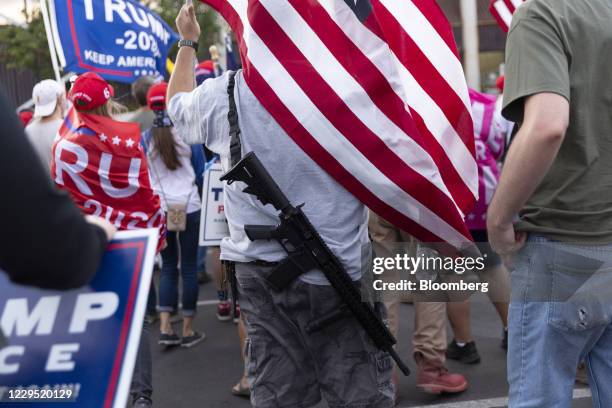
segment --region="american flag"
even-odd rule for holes
[[[373,211],[424,242],[447,242],[459,248],[471,240],[462,216],[472,208],[478,194],[478,174],[474,150],[474,139],[468,90],[450,25],[435,0],[201,0],[221,13],[236,34],[247,83],[259,100],[291,138],[320,166]]]
[[[491,13],[497,21],[499,26],[506,32],[508,32],[511,24],[513,14],[518,7],[526,1],[524,0],[492,0],[490,4],[489,9]]]

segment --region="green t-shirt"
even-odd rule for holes
[[[612,243],[612,0],[530,0],[517,10],[509,33],[506,54],[506,75],[503,116],[521,124],[525,97],[542,92],[556,93],[570,101],[570,116],[569,127],[559,153],[549,172],[520,213],[519,230],[539,233],[554,239],[584,243]]]

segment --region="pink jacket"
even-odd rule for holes
[[[479,230],[486,229],[486,212],[498,183],[500,172],[498,161],[503,154],[505,147],[504,133],[501,128],[501,119],[496,109],[496,97],[469,89],[474,126],[476,155],[479,175],[479,199],[474,208],[466,217],[467,226],[471,230]]]

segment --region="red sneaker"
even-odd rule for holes
[[[232,320],[231,306],[230,302],[226,301],[223,301],[218,304],[216,316],[219,321],[224,322]]]
[[[433,367],[419,367],[416,386],[431,394],[450,393],[457,393],[465,391],[468,387],[468,383],[465,377],[460,374],[449,373],[447,369],[443,367],[439,368]]]

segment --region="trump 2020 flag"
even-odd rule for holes
[[[50,10],[52,27],[60,62],[65,71],[81,73],[88,71],[95,72],[106,79],[127,83],[131,83],[143,75],[164,76],[168,50],[178,40],[178,36],[158,15],[134,0],[50,0]]]
[[[478,194],[478,178],[468,89],[450,25],[435,0],[200,0],[218,10],[229,23],[237,37],[246,81],[259,100],[291,138],[319,165],[367,206],[397,226],[425,242],[447,242],[458,248],[472,241],[462,217],[472,208]]]
[[[165,216],[158,197],[151,188],[146,157],[140,144],[140,128],[138,124],[118,122],[106,117],[81,113],[72,109],[64,121],[52,149],[51,175],[59,189],[67,190],[84,213],[102,217],[112,223],[120,230],[128,230],[156,228],[160,231],[159,246],[163,243],[165,235]]]

